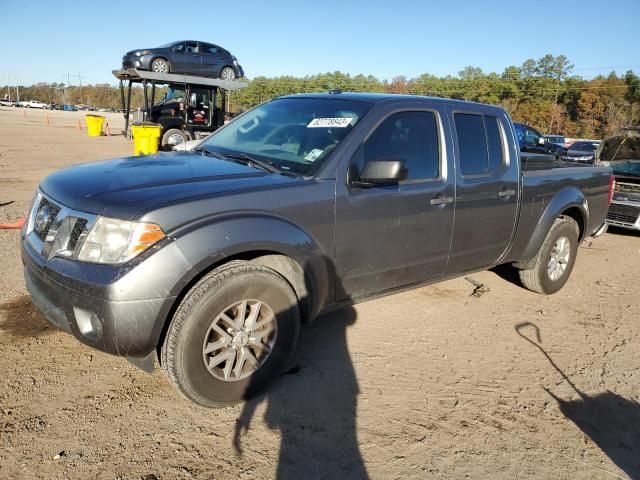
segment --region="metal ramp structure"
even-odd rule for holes
[[[131,89],[134,84],[142,84],[143,91],[145,111],[150,112],[154,105],[156,85],[177,86],[179,85],[210,88],[221,95],[221,105],[226,106],[226,93],[247,87],[249,82],[238,80],[224,80],[187,74],[165,73],[159,73],[137,69],[117,69],[112,71],[113,75],[119,80],[122,107],[125,121],[125,135],[128,131],[131,109]]]

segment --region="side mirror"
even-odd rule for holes
[[[358,186],[364,187],[367,186],[373,186],[397,183],[407,178],[407,170],[404,166],[402,161],[398,160],[384,160],[374,160],[367,162],[360,176],[360,182],[353,182]]]
[[[537,143],[537,144],[541,146],[545,145],[546,142],[544,137],[539,137]]]

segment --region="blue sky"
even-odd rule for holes
[[[439,75],[456,74],[466,65],[480,66],[485,72],[502,72],[507,65],[520,65],[526,58],[538,58],[547,53],[567,55],[576,67],[574,73],[590,78],[599,73],[607,73],[615,66],[620,74],[630,67],[640,73],[639,35],[640,0],[601,0],[520,2],[496,0],[420,1],[396,0],[292,1],[288,0],[184,1],[31,1],[1,0],[0,55],[0,84],[11,83],[29,84],[41,81],[66,81],[67,71],[76,76],[71,83],[77,84],[77,75],[82,74],[82,83],[115,82],[110,70],[119,67],[122,55],[126,50],[149,47],[184,38],[205,40],[222,45],[238,57],[248,76],[306,75],[337,70],[352,74],[372,74],[382,79],[402,74],[411,77],[424,73]]]

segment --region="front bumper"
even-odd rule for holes
[[[56,258],[45,261],[26,240],[22,241],[22,256],[26,285],[35,305],[51,323],[71,334],[85,344],[108,353],[130,357],[146,357],[156,349],[163,327],[176,297],[172,296],[153,298],[119,299],[136,288],[130,284],[146,277],[153,282],[153,266],[142,262],[131,271],[142,269],[132,277],[121,272],[106,272],[106,270],[119,268],[84,263],[66,259]]]
[[[122,65],[123,69],[128,69],[133,68],[149,70],[150,68],[150,63],[151,55],[135,56],[137,55],[124,55],[122,61]]]
[[[614,199],[609,208],[606,219],[606,223],[613,226],[640,231],[640,202],[628,200],[616,200],[614,195]]]

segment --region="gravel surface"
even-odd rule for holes
[[[640,300],[640,235],[617,230],[582,245],[571,280],[561,292],[547,298],[520,288],[507,268],[470,275],[482,288],[462,278],[371,301],[327,315],[304,329],[294,365],[265,396],[249,404],[213,411],[192,405],[173,391],[160,373],[144,374],[122,359],[95,351],[53,327],[34,309],[25,290],[19,255],[19,232],[0,229],[0,478],[192,479],[429,478],[552,478],[557,479],[640,478]],[[51,112],[48,126],[43,112],[0,108],[0,221],[11,221],[25,211],[42,176],[66,165],[130,154],[133,146],[122,137],[89,138],[74,127],[82,114],[71,112]],[[122,118],[111,115],[112,132]]]

